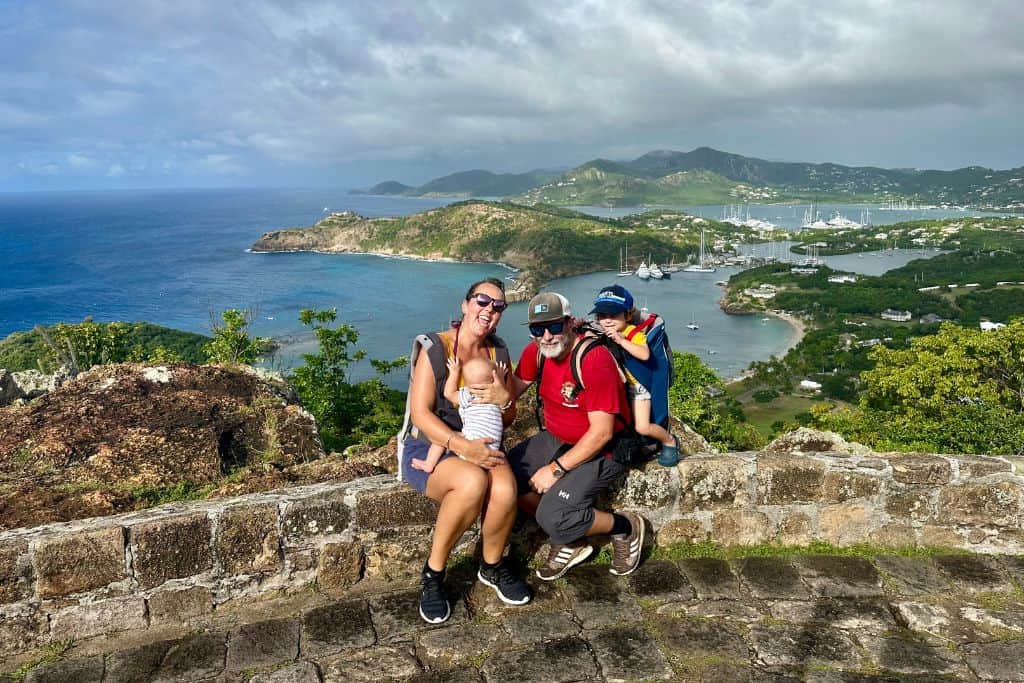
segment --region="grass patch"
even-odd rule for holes
[[[749,557],[783,557],[821,555],[871,558],[881,555],[894,555],[910,557],[927,557],[952,554],[968,554],[966,551],[942,547],[923,547],[913,546],[889,547],[867,544],[857,544],[849,546],[836,546],[820,540],[804,546],[764,544],[741,546],[724,546],[711,541],[704,541],[697,543],[685,542],[662,547],[654,547],[650,558],[677,561],[682,559],[709,558],[728,560]]]
[[[784,422],[793,421],[798,414],[808,412],[813,405],[819,402],[809,398],[787,395],[783,395],[767,403],[758,403],[752,400],[743,403],[742,407],[748,423],[754,426],[760,434],[766,438],[771,438],[774,434],[771,425],[777,422]]]
[[[165,486],[144,486],[132,487],[128,490],[134,500],[149,507],[157,506],[167,503],[205,499],[214,489],[213,485],[200,486],[192,482],[187,481]]]
[[[59,660],[74,646],[75,642],[73,638],[68,638],[50,644],[45,647],[42,655],[35,659],[22,665],[21,667],[5,675],[4,680],[13,683],[20,683],[25,680],[29,673],[38,667]]]

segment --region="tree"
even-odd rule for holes
[[[733,450],[737,449],[744,450],[755,448],[763,444],[763,440],[753,426],[743,423],[742,411],[736,402],[712,397],[709,390],[722,390],[724,385],[719,377],[694,354],[674,352],[675,378],[669,390],[669,407],[671,413],[703,436],[716,447]]]
[[[349,367],[365,358],[365,351],[353,349],[359,338],[357,329],[347,324],[331,327],[336,318],[336,309],[318,311],[304,308],[299,315],[300,323],[312,328],[319,344],[318,353],[302,354],[303,365],[295,369],[290,379],[298,392],[304,406],[314,415],[325,446],[330,449],[341,450],[354,443],[367,443],[374,446],[381,445],[399,430],[404,414],[404,395],[386,386],[380,377],[406,364],[406,360],[370,361],[379,376],[353,385],[349,380]]]
[[[264,337],[250,337],[248,327],[254,317],[251,310],[228,309],[221,313],[222,323],[211,322],[211,327],[213,339],[203,347],[209,363],[252,364],[261,355],[271,348],[271,339]]]
[[[125,361],[128,355],[127,342],[128,326],[119,322],[103,324],[94,322],[91,317],[86,317],[81,324],[58,323],[49,330],[39,325],[35,325],[35,330],[42,338],[51,351],[53,361],[58,367],[64,366],[72,377],[96,365]]]
[[[947,323],[942,325],[936,334],[912,339],[908,349],[875,348],[871,354],[876,367],[861,373],[863,391],[858,409],[834,410],[823,407],[814,412],[814,423],[877,448],[897,450],[922,450],[963,453],[1024,454],[1024,319],[1018,319],[998,331],[984,332]]]

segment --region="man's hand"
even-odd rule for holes
[[[557,481],[550,465],[545,465],[535,472],[530,481],[531,486],[537,493],[542,494],[546,493]]]

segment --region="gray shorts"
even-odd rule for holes
[[[624,466],[600,454],[591,460],[571,470],[554,484],[542,497],[536,513],[536,521],[554,543],[563,544],[571,543],[584,537],[592,525],[595,517],[594,503],[598,495],[607,490],[627,470]],[[569,445],[561,442],[546,431],[542,431],[512,448],[508,454],[508,459],[517,480],[518,489],[521,494],[531,491],[528,480],[536,471],[552,462],[557,455],[568,450]]]
[[[641,384],[632,382],[627,385],[627,393],[630,401],[652,401],[652,396],[648,389]]]

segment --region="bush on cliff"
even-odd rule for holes
[[[318,311],[304,308],[298,316],[303,325],[312,328],[319,344],[319,352],[312,354],[303,354],[303,365],[295,369],[289,379],[299,394],[302,404],[315,416],[325,448],[339,451],[352,444],[382,445],[400,429],[404,413],[405,395],[386,386],[380,378],[393,369],[405,366],[405,358],[395,361],[371,361],[379,376],[356,384],[348,381],[348,370],[351,365],[365,358],[365,350],[353,350],[360,335],[354,326],[342,324],[333,329],[330,325],[336,318],[336,309]]]
[[[674,352],[675,379],[669,390],[669,408],[672,415],[684,422],[717,448],[724,450],[752,450],[764,445],[764,440],[753,426],[745,423],[745,417],[738,403],[730,398],[715,398],[709,395],[708,388],[724,389],[722,380],[694,354]]]
[[[0,367],[14,372],[35,369],[48,374],[57,370],[62,363],[52,346],[45,341],[44,334],[64,353],[68,353],[69,344],[74,350],[79,369],[83,371],[95,364],[122,362],[164,362],[181,361],[199,364],[205,360],[202,347],[209,339],[201,335],[140,322],[95,322],[89,317],[81,323],[73,324],[63,323],[22,332],[15,332],[0,341]]]

